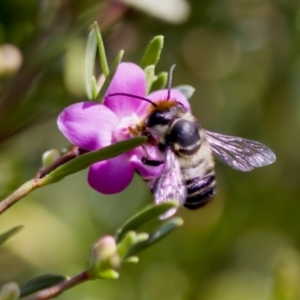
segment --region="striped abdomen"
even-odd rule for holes
[[[215,196],[217,191],[216,186],[216,181],[214,167],[214,161],[210,147],[205,138],[203,131],[198,129],[199,138],[193,140],[193,143],[188,144],[176,150],[176,145],[174,145],[175,152],[180,162],[181,170],[187,190],[187,197],[183,207],[190,209],[197,209],[204,206]]]
[[[189,114],[185,114],[185,118],[179,118],[175,119],[169,128],[169,132],[166,138],[165,145],[171,146],[180,164],[183,179],[185,183],[187,191],[187,197],[183,205],[185,207],[189,209],[197,209],[202,207],[208,203],[216,194],[216,182],[214,168],[214,162],[210,146],[206,140],[204,132],[200,127],[195,118]]]
[[[216,188],[216,182],[214,170],[210,168],[204,175],[200,175],[190,179],[186,180],[187,194],[187,198],[185,204],[184,202],[184,207],[191,209],[196,209],[200,208],[204,206],[215,196],[217,191]]]

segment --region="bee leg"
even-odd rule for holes
[[[150,132],[144,131],[140,134],[143,136],[147,137],[148,141],[147,142],[151,145],[156,145],[157,143],[157,142],[153,136],[152,136]]]
[[[153,166],[158,166],[164,163],[164,161],[154,160],[150,159],[145,156],[142,157],[142,162],[144,165]]]

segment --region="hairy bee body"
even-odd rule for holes
[[[243,171],[249,171],[256,167],[260,167],[274,162],[276,158],[273,152],[261,143],[241,138],[223,135],[204,130],[193,115],[178,102],[171,100],[165,100],[154,106],[152,110],[145,120],[144,134],[149,135],[155,140],[158,148],[164,156],[164,167],[161,175],[150,183],[150,187],[155,199],[156,204],[173,199],[178,200],[180,204],[189,209],[195,209],[203,207],[206,204],[216,195],[216,183],[213,153],[220,157],[224,162],[233,168]],[[156,165],[149,158],[144,161],[151,165]]]
[[[161,111],[156,111],[150,114],[146,122],[147,127],[152,136],[157,137],[158,147],[162,153],[171,156],[172,161],[169,163],[174,166],[175,160],[179,163],[180,169],[175,172],[181,172],[181,176],[185,191],[184,199],[182,199],[182,205],[189,209],[196,209],[201,207],[208,203],[216,194],[216,184],[214,168],[214,162],[211,150],[198,123],[197,119],[180,105],[177,102],[172,108]],[[160,180],[156,180],[152,188],[154,195],[159,188]]]
[[[166,137],[166,145],[169,145],[174,153],[176,158],[179,162],[183,180],[187,190],[186,200],[182,205],[189,209],[196,209],[202,207],[210,201],[216,195],[216,183],[214,167],[214,162],[211,149],[204,136],[204,133],[201,129],[196,118],[187,112],[174,114],[174,121],[169,124],[169,128]]]

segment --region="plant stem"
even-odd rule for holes
[[[90,280],[87,270],[69,279],[51,287],[43,290],[39,292],[34,296],[29,299],[31,300],[43,300],[53,298],[61,294],[65,291],[73,287],[86,281]]]
[[[77,146],[73,145],[70,150],[63,155],[63,156],[59,158],[55,161],[49,166],[48,167],[41,170],[40,170],[36,176],[36,178],[42,178],[44,177],[60,166],[73,159],[79,156],[88,152],[87,150],[82,149]]]
[[[16,203],[28,194],[35,189],[40,186],[40,179],[32,179],[24,184],[15,191],[9,196],[7,198],[0,202],[0,214],[1,214],[10,207]]]
[[[20,187],[4,200],[0,202],[0,214],[1,214],[10,207],[16,203],[27,195],[35,189],[39,187],[47,184],[43,179],[46,175],[50,173],[58,167],[71,160],[87,152],[86,150],[81,149],[76,146],[72,146],[71,150],[66,153],[60,158],[53,162],[53,164],[46,168],[39,171],[35,178],[27,182]]]

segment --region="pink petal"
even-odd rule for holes
[[[117,117],[110,109],[99,103],[91,102],[80,102],[72,105],[63,110],[59,116],[57,122],[59,128],[70,142],[84,149],[91,150],[95,150],[111,144],[113,130],[117,125],[119,121]]]
[[[152,179],[157,177],[161,174],[163,166],[163,164],[162,164],[158,166],[150,166],[146,165],[142,162],[142,158],[145,154],[145,150],[141,147],[139,147],[127,153],[132,157],[130,157],[130,161],[132,162],[134,167],[142,177],[144,179]],[[161,161],[165,160],[163,156],[160,152],[157,147],[146,145],[148,146],[145,146],[147,150],[147,158],[154,160]]]
[[[128,161],[128,157],[125,153],[121,155],[116,157],[108,160],[99,162],[92,165],[89,170],[88,177],[88,181],[91,187],[101,193],[106,194],[111,194],[118,193],[125,189],[129,185],[133,178],[134,174],[134,168],[132,164]]]
[[[110,94],[119,93],[125,93],[133,95],[145,97],[146,93],[146,80],[144,72],[138,65],[131,63],[121,63],[118,68],[116,73],[106,94],[104,105],[108,107],[120,118],[127,116],[135,112],[136,108],[140,105],[142,100],[137,99],[132,97],[122,96],[109,96]]]
[[[189,101],[186,98],[183,93],[178,90],[174,89],[171,89],[170,94],[170,99],[179,102],[189,111],[191,110]],[[149,94],[147,98],[155,102],[158,102],[162,100],[167,100],[168,92],[167,88],[163,90],[159,90]]]

